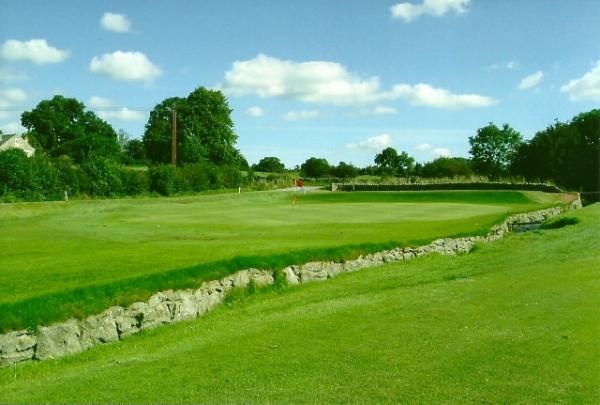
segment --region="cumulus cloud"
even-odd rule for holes
[[[423,151],[429,151],[433,148],[432,147],[430,144],[426,143],[421,143],[415,147],[416,150]]]
[[[107,53],[99,57],[95,56],[91,61],[89,67],[90,71],[94,73],[107,75],[113,79],[121,81],[136,81],[151,82],[162,74],[161,69],[150,61],[144,53],[138,52],[131,52],[117,51],[112,53]]]
[[[521,80],[517,88],[520,90],[525,90],[536,87],[542,80],[544,75],[542,71],[538,71],[525,77]]]
[[[428,84],[419,84],[415,85],[403,84],[396,85],[391,91],[382,91],[378,77],[363,79],[349,72],[344,66],[334,62],[318,61],[304,62],[287,61],[261,54],[251,60],[234,62],[232,69],[226,72],[224,82],[219,86],[227,93],[235,96],[254,95],[262,98],[277,97],[305,102],[341,106],[372,104],[378,102],[404,99],[413,105],[452,109],[485,107],[497,103],[493,99],[475,94],[455,94],[446,89],[436,88]],[[373,112],[379,114],[390,114],[394,112],[390,107],[377,107]]]
[[[374,115],[393,115],[397,113],[396,109],[392,107],[382,106],[377,106],[373,109],[369,111]]]
[[[256,95],[262,98],[277,97],[315,103],[343,105],[376,101],[380,83],[376,77],[364,80],[348,72],[345,67],[337,63],[324,61],[298,62],[277,59],[260,53],[255,59],[234,62],[232,69],[227,72],[222,87],[225,91],[236,96],[251,95]]]
[[[27,94],[23,90],[15,88],[8,88],[6,89],[0,90],[0,119],[5,119],[11,116],[14,112],[16,107],[27,99]]]
[[[129,122],[132,121],[143,121],[146,117],[142,112],[133,110],[126,107],[114,107],[112,103],[107,99],[95,96],[89,99],[88,105],[94,110],[96,110],[96,114],[101,118],[105,120],[113,120]]]
[[[283,115],[283,119],[289,121],[309,120],[318,118],[322,116],[321,112],[314,110],[303,110],[299,111],[290,111]]]
[[[70,51],[56,48],[49,45],[46,39],[34,39],[27,41],[22,41],[11,39],[4,42],[0,49],[0,57],[6,60],[13,61],[28,61],[40,65],[62,62],[69,57]]]
[[[423,2],[419,4],[415,4],[406,2],[393,5],[390,9],[392,18],[397,19],[401,19],[405,22],[410,22],[422,15],[429,15],[438,17],[442,16],[451,11],[453,11],[457,14],[462,14],[466,12],[469,6],[470,0],[423,0]]]
[[[351,149],[365,149],[374,151],[379,152],[384,149],[388,147],[392,144],[392,137],[386,133],[382,133],[384,134],[377,135],[356,143],[352,143],[346,144],[346,148]]]
[[[116,13],[106,12],[102,17],[100,21],[101,26],[106,30],[119,33],[126,33],[130,31],[131,27],[131,23],[126,15]]]
[[[496,104],[497,101],[489,97],[473,94],[455,94],[445,89],[439,88],[435,88],[428,84],[420,83],[416,85],[401,84],[394,86],[393,91],[387,96],[392,99],[399,98],[405,99],[410,105],[446,109],[458,109],[487,107]]]
[[[600,101],[600,61],[598,61],[592,69],[579,78],[571,80],[560,88],[560,91],[569,95],[569,99],[573,101],[582,101],[586,100],[593,101]]]
[[[254,118],[258,118],[264,116],[264,110],[261,108],[257,106],[253,106],[253,107],[248,108],[245,112],[246,115]]]

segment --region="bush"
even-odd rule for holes
[[[166,164],[159,164],[161,165],[156,165],[149,168],[148,175],[150,186],[150,191],[154,191],[165,196],[171,195],[177,191],[177,174],[176,169],[174,166]]]
[[[136,195],[143,194],[149,191],[150,187],[149,185],[148,172],[139,170],[135,170],[124,168],[121,171],[121,175],[123,191],[126,195]]]

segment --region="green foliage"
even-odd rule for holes
[[[339,179],[352,179],[358,175],[358,168],[351,164],[346,163],[342,161],[336,166],[331,168],[331,175]]]
[[[477,173],[488,177],[492,179],[497,179],[508,176],[509,172],[509,168],[515,157],[518,149],[522,143],[522,135],[505,123],[500,129],[495,124],[491,123],[486,126],[478,129],[476,136],[469,137],[469,141],[471,148],[469,152],[472,157],[471,161],[473,170]]]
[[[411,173],[414,168],[414,158],[410,157],[407,153],[403,151],[399,154],[393,147],[387,147],[378,154],[376,155],[374,160],[381,174],[394,175],[405,175]]]
[[[118,154],[120,149],[117,140],[117,135],[112,127],[93,113],[85,110],[84,104],[73,98],[68,98],[58,95],[49,100],[42,100],[32,111],[27,111],[22,114],[22,124],[28,131],[28,136],[36,148],[41,148],[49,157],[57,157],[61,155],[67,155],[79,163],[95,158],[104,157],[114,157]]]
[[[143,141],[138,139],[131,139],[126,142],[124,149],[125,163],[133,165],[145,164],[147,159],[146,153]]]
[[[185,98],[176,97],[165,99],[154,108],[150,115],[143,138],[147,156],[153,163],[170,163],[171,156],[172,112],[174,108],[177,112],[177,159],[179,164],[190,163],[195,163],[206,160],[217,166],[239,162],[239,152],[235,148],[237,137],[233,130],[233,123],[230,116],[232,110],[228,107],[228,101],[222,92],[199,87]]]
[[[457,157],[452,158],[446,157],[440,157],[423,165],[420,171],[420,176],[428,178],[450,178],[462,176],[470,176],[474,174],[470,166],[468,159]]]
[[[258,163],[252,166],[253,170],[263,172],[278,173],[282,173],[285,171],[285,167],[283,163],[278,159],[280,158],[269,156],[271,157],[265,157],[261,159]]]
[[[571,189],[587,191],[600,191],[600,108],[580,114],[567,123],[556,122],[542,131],[537,132],[533,138],[520,147],[512,166],[513,174],[521,175],[529,179],[552,180],[560,185]]]
[[[174,166],[166,164],[156,165],[149,168],[148,173],[150,188],[150,190],[166,196],[173,194],[177,191],[177,172]]]
[[[331,168],[327,160],[323,158],[319,158],[311,157],[304,162],[300,167],[300,171],[303,177],[320,178],[328,176],[330,173]]]

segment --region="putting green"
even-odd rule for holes
[[[326,201],[330,193],[294,196],[288,193],[267,193],[225,194],[177,198],[78,201],[3,205],[0,211],[0,302],[12,302],[43,294],[89,285],[103,283],[246,255],[266,255],[310,248],[325,248],[355,244],[395,242],[406,246],[441,237],[484,231],[511,211],[533,209],[541,205],[520,193],[466,193],[453,195],[437,193],[389,194],[381,201],[382,194],[337,194],[334,201]],[[430,202],[413,202],[411,194]],[[345,197],[353,202],[343,202]]]

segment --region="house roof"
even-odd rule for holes
[[[18,135],[15,134],[2,134],[0,138],[0,145],[4,144],[6,142],[12,138],[13,137]]]

